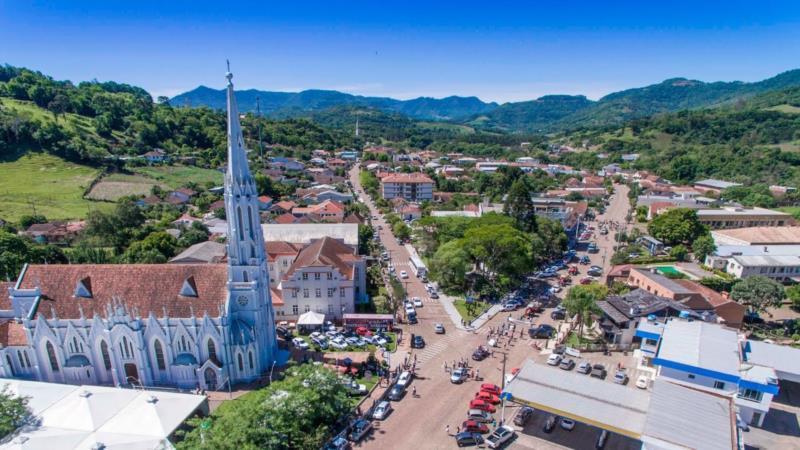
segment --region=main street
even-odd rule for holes
[[[368,449],[399,448],[417,448],[434,449],[455,447],[455,440],[445,431],[448,424],[452,435],[465,419],[469,401],[479,389],[481,382],[502,385],[503,369],[509,373],[529,358],[542,359],[533,344],[537,343],[526,335],[528,324],[517,324],[512,337],[502,337],[493,351],[493,355],[478,363],[469,357],[478,345],[486,345],[490,329],[496,329],[508,321],[510,313],[499,313],[476,331],[468,331],[457,328],[439,301],[430,298],[423,283],[415,277],[408,266],[408,252],[394,237],[384,219],[363,189],[358,178],[359,165],[355,165],[350,174],[350,179],[357,194],[369,208],[374,228],[382,227],[378,235],[389,253],[397,274],[404,270],[409,273],[409,278],[402,281],[410,297],[420,297],[425,305],[417,310],[419,323],[415,325],[402,324],[405,340],[391,360],[393,367],[407,357],[412,363],[416,356],[416,376],[411,385],[416,388],[417,397],[413,396],[411,387],[401,401],[392,403],[393,413],[384,421],[374,421],[375,431],[356,447]],[[511,444],[511,448],[553,449],[586,447],[580,443],[571,443],[566,447],[527,433],[519,433],[518,438]],[[453,384],[444,368],[463,358],[468,360],[471,369],[482,377],[481,381],[470,379],[461,384]],[[623,221],[627,210],[627,192],[619,188],[604,217],[607,220]],[[425,348],[412,350],[407,345],[411,333],[422,335],[426,342]],[[610,253],[614,243],[611,237],[607,243],[604,239],[597,242],[602,252],[591,256],[596,259],[605,249]],[[535,320],[536,324],[553,323],[547,311]],[[433,327],[436,322],[444,324],[446,331],[444,335],[435,334]],[[506,423],[516,413],[517,407],[509,405],[506,409]],[[566,441],[579,439],[580,433],[564,434]],[[502,413],[499,407],[495,417],[500,422]],[[591,448],[594,443],[589,439],[586,443]],[[512,314],[517,318],[521,311]]]

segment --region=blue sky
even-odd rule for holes
[[[237,88],[294,91],[311,88],[334,89],[357,94],[409,98],[420,96],[475,95],[484,100],[504,102],[531,99],[547,94],[583,94],[595,99],[613,91],[655,83],[677,75],[707,81],[726,80],[756,81],[800,66],[800,1],[668,1],[564,1],[396,2],[370,1],[240,2],[220,0],[206,3],[163,0],[156,2],[78,1],[51,2],[0,0],[0,62],[37,69],[62,80],[113,80],[142,86],[155,95],[174,95],[202,84],[218,88],[224,87],[225,58],[230,58]]]

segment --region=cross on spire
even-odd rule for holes
[[[226,59],[227,71],[225,76],[228,81],[228,84],[231,85],[232,83],[233,74],[231,72],[230,67],[230,63],[228,59]]]

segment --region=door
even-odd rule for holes
[[[762,413],[760,412],[754,412],[751,419],[750,425],[759,426],[760,426],[761,416],[762,418]]]
[[[135,383],[139,383],[137,366],[132,363],[124,363],[124,369],[126,378],[126,382],[132,383],[137,382]]]
[[[206,388],[210,390],[216,390],[217,386],[217,378],[216,371],[209,366],[204,373]]]

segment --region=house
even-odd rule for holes
[[[195,222],[200,222],[201,219],[192,216],[186,213],[184,213],[177,219],[170,223],[178,227],[187,227],[191,226]]]
[[[270,167],[286,171],[301,171],[305,168],[304,164],[296,160],[291,158],[281,157],[271,157],[269,159]]]
[[[628,293],[620,296],[613,295],[597,303],[598,308],[603,312],[598,324],[603,333],[605,341],[622,349],[629,348],[635,340],[636,331],[640,321],[650,317],[665,317],[676,316],[685,311],[697,318],[701,317],[693,313],[685,306],[668,298],[656,295],[643,289],[635,289]]]
[[[195,191],[187,188],[183,188],[168,192],[164,200],[168,203],[175,205],[182,205],[188,203],[194,195],[196,195]]]
[[[193,245],[169,260],[169,263],[176,264],[218,263],[223,262],[226,256],[226,245],[224,244],[212,241],[205,241]]]
[[[650,254],[654,256],[660,254],[664,251],[664,244],[659,240],[651,236],[643,236],[637,239],[637,243],[645,248]]]
[[[613,284],[618,282],[625,283],[629,277],[631,269],[634,267],[632,264],[625,264],[619,265],[612,266],[606,275],[606,285],[609,287],[613,286]]]
[[[156,163],[161,163],[167,161],[168,157],[165,151],[157,148],[153,150],[146,153],[142,156],[147,162],[151,164]]]
[[[795,221],[790,214],[779,211],[756,207],[751,208],[737,207],[729,207],[710,209],[701,209],[697,211],[698,220],[702,224],[708,226],[711,230],[751,227],[781,227],[794,225]]]
[[[264,195],[258,197],[259,207],[259,209],[263,211],[265,210],[269,210],[272,205],[273,200],[271,197]]]
[[[345,211],[345,207],[340,203],[330,200],[326,200],[318,204],[312,205],[305,207],[294,207],[291,212],[294,217],[301,217],[312,214],[318,216],[323,220],[341,221],[344,217]]]
[[[77,236],[85,227],[85,221],[69,222],[63,222],[55,221],[41,224],[31,224],[25,231],[18,233],[41,243],[63,243]]]
[[[733,187],[742,186],[741,183],[730,182],[721,180],[713,179],[706,179],[695,182],[693,186],[698,190],[702,192],[711,192],[715,194],[720,194],[724,190]]]
[[[342,159],[338,158],[333,158],[326,161],[327,167],[334,169],[341,168],[345,168],[350,164],[346,161]]]
[[[419,202],[433,199],[433,191],[434,183],[432,179],[426,175],[421,173],[398,173],[385,176],[381,180],[381,187],[383,198],[389,200],[396,197],[401,197],[409,201],[415,202]]]
[[[274,213],[279,214],[290,212],[298,205],[291,201],[280,201],[272,205],[269,210]]]
[[[418,205],[414,204],[408,204],[398,208],[397,212],[403,220],[409,221],[419,219],[422,215],[422,210]]]

